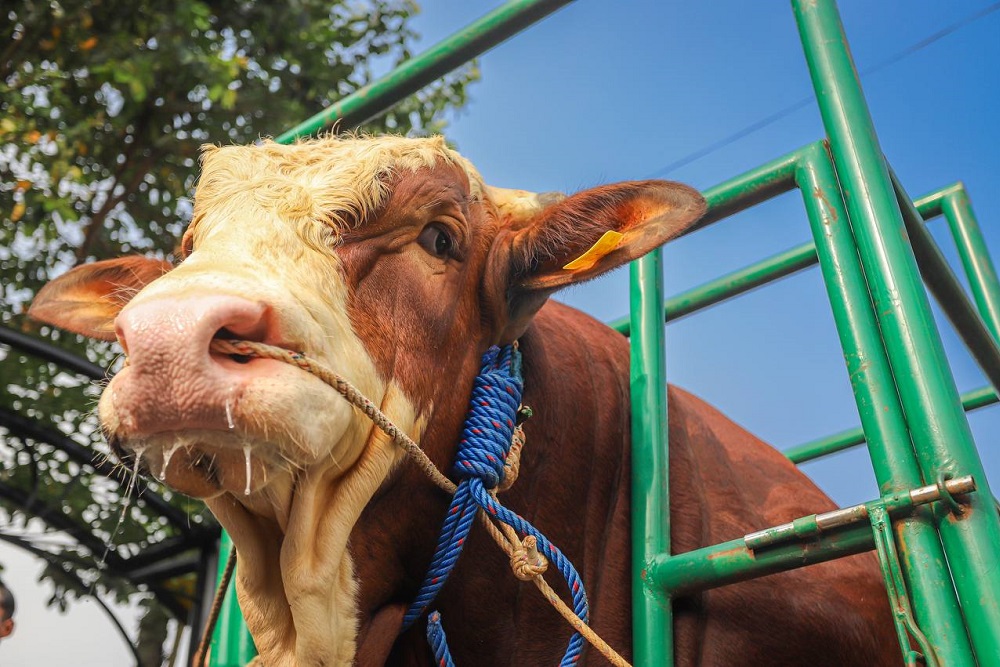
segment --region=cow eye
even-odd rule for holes
[[[444,258],[452,255],[453,245],[453,241],[452,237],[446,229],[441,225],[433,222],[422,230],[417,240],[420,246],[430,254],[440,258]]]

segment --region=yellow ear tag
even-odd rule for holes
[[[603,257],[617,248],[621,241],[624,235],[615,231],[609,230],[604,233],[596,243],[579,257],[562,267],[565,270],[583,270],[591,268]]]

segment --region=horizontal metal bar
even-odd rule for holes
[[[855,427],[784,450],[783,454],[794,463],[798,464],[816,459],[842,451],[865,443],[865,436],[862,427]],[[961,397],[963,406],[966,411],[971,411],[1000,402],[997,392],[990,386],[986,386],[964,393]]]
[[[153,563],[182,554],[191,550],[204,548],[213,545],[220,535],[220,529],[214,525],[204,527],[199,534],[189,537],[181,536],[171,537],[150,545],[139,553],[126,558],[122,570],[131,577],[134,571],[142,570]]]
[[[356,127],[388,110],[393,106],[443,75],[469,61],[567,4],[571,0],[513,0],[501,6],[402,64],[378,80],[365,86],[335,103],[279,136],[276,141],[280,143],[290,143],[298,138],[312,134],[339,121],[344,129]]]
[[[914,205],[924,219],[928,221],[943,214],[943,203],[945,199],[961,192],[964,192],[965,188],[963,182],[957,182],[933,192],[913,200]]]
[[[855,507],[826,514],[829,527],[822,533],[801,534],[793,532],[793,536],[807,539],[790,541],[785,539],[786,527],[780,526],[723,543],[675,555],[659,554],[648,561],[644,576],[644,583],[654,590],[659,590],[674,598],[685,594],[722,586],[872,550],[874,543],[871,526],[855,519],[865,517]],[[938,491],[935,485],[929,489],[923,487],[888,496],[881,501],[896,514],[904,513],[915,504]],[[748,547],[747,540],[761,542],[754,536],[770,532],[782,533],[782,538],[757,546],[756,550]],[[968,477],[948,480],[949,488],[969,488],[974,482]],[[803,527],[816,524],[821,515],[812,515],[788,524]]]
[[[743,539],[748,548],[755,551],[794,539],[810,539],[838,527],[865,521],[869,515],[867,503],[823,513],[807,516],[790,522],[748,534]],[[881,500],[891,515],[911,510],[915,506],[932,502],[941,499],[941,489],[936,485],[928,485],[897,494],[890,494]],[[966,494],[975,490],[976,485],[972,476],[965,476],[944,481],[944,486],[947,493],[955,495]]]
[[[670,297],[664,303],[665,321],[670,322],[743,294],[809,267],[817,262],[814,243],[810,242],[782,252]],[[689,231],[706,226],[725,216],[746,208],[790,189],[786,180],[790,161],[795,160],[811,147],[807,146],[757,169],[730,180],[702,193],[709,202],[709,212],[697,226]],[[995,373],[1000,373],[1000,346],[995,357],[975,325],[969,309],[961,305],[949,307],[962,322],[959,332],[971,330],[986,364],[994,367]],[[925,218],[941,213],[941,201],[962,188],[958,182],[919,198],[921,215]],[[608,322],[609,326],[626,336],[630,335],[629,317],[625,316]],[[942,287],[950,294],[955,287]],[[923,261],[932,263],[939,265],[934,259]],[[965,302],[971,307],[971,302],[966,297]],[[948,298],[949,303],[959,301]]]
[[[671,322],[720,302],[744,294],[768,283],[798,272],[817,263],[816,253],[814,244],[810,242],[782,252],[749,266],[735,271],[669,298],[664,305],[666,322]],[[627,336],[630,335],[629,317],[623,317],[608,323],[613,328]]]
[[[662,554],[650,559],[645,572],[646,585],[665,592],[673,597],[743,581],[762,576],[869,551],[875,546],[869,526],[853,525],[835,531],[818,541],[786,543],[764,551],[758,554],[747,548],[743,538],[689,552],[669,556]]]
[[[136,583],[147,583],[164,580],[198,571],[201,560],[200,551],[189,551],[189,552],[170,557],[155,560],[142,567],[129,570],[127,575],[130,580]]]
[[[807,146],[791,152],[770,162],[732,178],[703,192],[708,208],[702,219],[688,229],[685,234],[701,229],[722,219],[795,189],[795,172],[802,156],[811,146]]]
[[[104,369],[97,365],[68,351],[41,340],[6,327],[0,327],[0,343],[8,345],[15,349],[57,364],[67,369],[98,381],[106,379],[109,375]]]

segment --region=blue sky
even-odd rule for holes
[[[566,192],[618,180],[641,178],[813,94],[788,2],[721,0],[712,2],[579,0],[479,59],[483,79],[471,88],[471,103],[453,119],[446,134],[493,185]],[[667,327],[667,367],[670,380],[702,396],[756,434],[782,448],[857,425],[858,421],[827,299],[817,268]],[[917,196],[963,179],[994,255],[1000,255],[1000,126],[1000,14],[997,10],[862,80],[885,153],[911,195]],[[811,239],[798,193],[791,193],[667,246],[665,268],[667,291],[672,294]],[[858,68],[865,72],[949,25],[992,5],[984,1],[894,0],[842,0],[840,8]],[[128,664],[128,653],[93,605],[80,605],[69,617],[43,610],[23,594],[19,633],[0,648],[5,664]],[[811,103],[767,127],[666,176],[705,189],[823,136],[816,104]],[[854,450],[804,468],[837,502],[847,504],[869,500],[877,494],[865,450]],[[559,298],[608,321],[627,313],[627,270],[560,294]],[[427,47],[500,3],[441,0],[427,3],[415,24]],[[970,419],[994,486],[1000,485],[1000,452],[993,442],[1000,431],[1000,407],[975,412]],[[947,324],[940,326],[960,390],[980,387],[985,381]],[[0,555],[8,564],[12,586],[21,592],[34,581],[30,566],[0,548]],[[931,226],[946,255],[958,266],[953,247],[940,220]]]

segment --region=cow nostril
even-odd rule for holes
[[[226,327],[222,327],[213,337],[213,339],[230,340],[241,340],[242,338],[234,333]],[[246,355],[234,354],[228,354],[227,356],[233,361],[240,364],[247,364],[251,361],[252,357]]]

